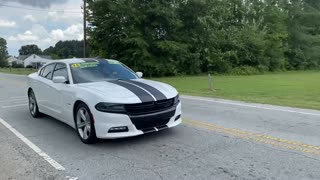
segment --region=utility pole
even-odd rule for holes
[[[84,12],[83,17],[83,31],[84,35],[83,40],[83,56],[85,59],[86,55],[86,18],[87,20],[86,15],[86,0],[84,0],[83,11],[84,11],[83,14]]]

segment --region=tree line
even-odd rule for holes
[[[320,0],[314,0],[147,0],[116,0],[100,1],[88,0],[88,6],[87,11],[89,26],[88,30],[92,56],[97,56],[116,59],[120,60],[136,70],[143,70],[147,76],[163,76],[181,74],[195,74],[211,72],[216,73],[229,73],[244,74],[259,73],[267,71],[316,69],[320,68]]]
[[[64,59],[76,57],[80,58],[83,57],[83,41],[73,40],[68,40],[66,41],[61,41],[57,42],[54,46],[50,46],[50,47],[43,50],[39,48],[36,44],[30,44],[21,46],[21,48],[17,51],[19,51],[19,55],[30,55],[34,54],[39,55],[48,55],[52,57],[52,59]],[[9,55],[7,49],[7,43],[5,39],[0,37],[0,67],[8,67],[9,65],[6,59],[10,56]],[[90,52],[90,48],[88,48],[86,56],[89,57]],[[15,63],[12,67],[22,67]]]
[[[42,55],[48,55],[52,57],[54,59],[63,59],[77,57],[83,57],[83,41],[73,40],[68,40],[66,41],[61,41],[57,42],[54,46],[50,46],[49,48],[45,49],[42,51],[36,44],[24,45],[19,49],[19,55],[29,55],[33,54]],[[89,55],[89,51],[87,55],[88,56]]]

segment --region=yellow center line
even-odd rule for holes
[[[244,139],[258,142],[284,148],[298,151],[311,154],[313,155],[320,156],[320,146],[316,146],[304,143],[293,141],[283,139],[270,136],[258,133],[254,133],[237,129],[220,126],[212,123],[208,123],[204,122],[191,120],[183,118],[183,122],[188,125],[206,129],[208,130],[226,134]]]

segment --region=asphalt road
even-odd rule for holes
[[[0,74],[0,118],[58,163],[66,170],[57,170],[0,122],[0,179],[78,179],[82,180],[119,179],[240,179],[320,179],[320,111],[281,107],[215,99],[184,96],[182,98],[184,123],[178,127],[160,132],[137,137],[117,140],[102,140],[94,145],[86,145],[81,142],[72,128],[50,117],[44,117],[40,119],[34,119],[29,114],[27,105],[25,76],[21,76]]]

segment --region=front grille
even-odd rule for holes
[[[152,114],[144,115],[133,115],[129,116],[132,122],[138,130],[144,130],[155,127],[160,129],[164,127],[170,120],[174,115],[176,110],[176,108],[174,107],[170,109],[165,111]]]
[[[154,102],[141,103],[137,104],[129,104],[125,105],[125,108],[128,114],[131,115],[141,115],[154,113],[164,111],[173,107],[174,103],[174,99],[169,99],[165,100],[162,100]]]
[[[140,119],[138,120],[136,119],[132,121],[134,125],[135,125],[138,130],[145,130],[150,128],[159,127],[157,126],[162,126],[166,125],[169,121],[170,119],[168,118],[166,119]]]

